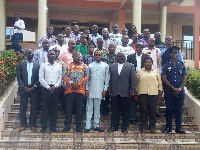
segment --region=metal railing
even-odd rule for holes
[[[180,48],[182,52],[184,60],[185,59],[194,60],[194,42],[189,40],[177,40],[174,42],[174,46],[176,46]]]

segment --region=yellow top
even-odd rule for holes
[[[137,72],[137,94],[139,95],[143,94],[152,95],[157,95],[159,94],[158,91],[163,91],[162,81],[161,80],[161,76],[158,70],[156,69],[150,69],[152,70],[148,72],[148,71],[144,69],[146,68],[143,68]]]

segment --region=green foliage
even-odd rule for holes
[[[200,99],[200,71],[192,71],[188,69],[187,72],[188,73],[187,82],[186,86],[189,91],[198,99]]]
[[[23,60],[23,54],[21,54],[17,55],[15,52],[10,50],[11,51],[6,51],[2,53],[0,53],[0,96],[3,95],[3,94],[6,89],[10,84],[15,79],[16,75],[17,64]]]

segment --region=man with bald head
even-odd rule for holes
[[[109,87],[108,91],[111,98],[111,108],[112,112],[111,121],[111,126],[108,130],[108,132],[111,132],[118,131],[119,122],[120,116],[121,113],[122,117],[122,124],[121,129],[122,127],[122,133],[128,133],[129,117],[129,115],[130,105],[136,90],[136,75],[134,67],[134,65],[126,62],[126,57],[124,53],[120,52],[117,55],[117,63],[112,64],[109,68],[110,72],[110,78]]]
[[[37,92],[39,84],[39,65],[37,62],[33,62],[33,50],[31,49],[29,49],[25,51],[25,55],[27,59],[19,64],[17,68],[17,77],[19,88],[18,93],[19,91],[20,97],[20,120],[21,126],[19,129],[20,132],[25,130],[27,126],[27,122],[26,113],[27,109],[28,97],[30,97],[30,105],[31,103],[30,114],[29,125],[32,131],[36,132],[36,125],[37,117],[36,119],[37,114],[36,109]]]
[[[155,47],[161,49],[163,49],[165,47],[165,43],[161,41],[161,38],[162,36],[160,32],[155,32],[154,39],[155,37]]]
[[[118,46],[117,47],[115,53],[116,51],[116,54],[119,52],[125,53],[124,54],[126,57],[126,59],[128,55],[135,53],[135,50],[131,47],[128,45],[129,39],[130,38],[126,35],[124,35],[121,40],[122,44]]]

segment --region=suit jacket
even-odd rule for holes
[[[134,64],[135,69],[136,71],[137,66],[136,53],[132,54],[127,57],[127,62]],[[144,63],[143,62],[144,58],[148,56],[147,54],[143,54],[142,52],[141,63],[141,68],[145,67],[144,66]]]
[[[26,92],[23,89],[23,88],[28,86],[28,78],[27,65],[27,61],[24,61],[20,63],[17,68],[17,77],[19,88],[18,90],[20,94],[21,93]],[[38,63],[34,62],[33,63],[33,67],[32,72],[31,83],[34,87],[35,84],[38,88],[39,84],[39,67],[40,67]]]
[[[118,73],[118,63],[112,64],[109,68],[110,72],[110,76],[109,89],[108,91],[113,94],[111,95],[114,97],[115,97],[119,94],[122,97],[130,97],[130,93],[131,93],[135,94],[136,88],[136,73],[133,65],[129,63],[125,62],[122,68],[120,75]]]

